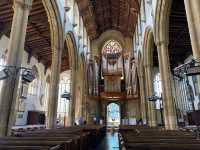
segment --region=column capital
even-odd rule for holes
[[[22,9],[26,9],[30,10],[32,8],[32,4],[33,0],[14,0],[14,10],[17,5],[21,7]]]

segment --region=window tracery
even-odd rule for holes
[[[70,93],[71,83],[71,73],[70,71],[66,71],[62,73],[60,79],[59,87],[58,100],[57,119],[58,118],[60,124],[64,125],[66,122],[66,117],[68,117],[69,113],[69,107],[70,101],[65,99],[61,97],[62,94],[68,92],[66,93]]]
[[[114,40],[108,40],[110,41],[106,42],[103,48],[103,55],[108,59],[118,59],[121,54],[122,50],[122,48],[120,44],[118,44],[120,43]]]
[[[37,93],[40,86],[39,83],[40,82],[39,79],[39,75],[38,70],[36,66],[33,66],[32,70],[35,77],[35,78],[29,85],[28,90],[28,94],[32,95],[36,95],[39,93]]]

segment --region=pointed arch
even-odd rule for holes
[[[149,65],[153,65],[153,51],[154,41],[153,28],[150,26],[148,26],[145,30],[144,41],[142,53],[143,63],[144,66]]]
[[[77,63],[78,58],[78,54],[76,42],[74,35],[72,32],[68,32],[65,39],[66,44],[68,52],[69,58],[69,64],[71,69],[74,68],[76,69],[78,64]]]
[[[71,86],[70,88],[71,92],[70,90],[71,95],[70,112],[70,120],[69,118],[70,125],[74,125],[73,124],[75,121],[75,114],[76,98],[76,73],[77,75],[76,71],[78,67],[77,68],[78,64],[78,59],[77,46],[75,40],[74,34],[71,32],[69,32],[66,34],[65,41],[68,53],[69,59],[69,63],[71,71]]]
[[[42,0],[43,4],[47,14],[49,22],[51,35],[51,42],[52,52],[55,53],[57,51],[61,51],[63,49],[64,45],[64,29],[58,6],[57,1],[53,0]]]
[[[157,45],[163,42],[167,42],[168,44],[169,40],[169,31],[168,33],[169,25],[169,17],[172,1],[173,0],[158,0],[156,4],[156,10],[155,15],[156,13],[154,25],[155,37],[155,41],[156,45]]]

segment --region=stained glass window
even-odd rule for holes
[[[109,54],[117,54],[121,53],[122,49],[121,45],[119,44],[120,43],[114,40],[110,40],[106,42],[103,48],[103,54],[106,54],[104,55]]]
[[[104,58],[106,58],[109,64],[113,64],[112,65],[116,63],[118,59],[121,55],[122,49],[121,45],[119,44],[120,43],[114,40],[111,40],[107,41],[104,45],[102,51],[102,55],[103,53]]]

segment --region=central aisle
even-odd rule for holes
[[[107,132],[107,133],[105,137],[102,141],[97,147],[96,150],[119,150],[119,143],[118,136],[118,132],[110,133],[112,132]]]

